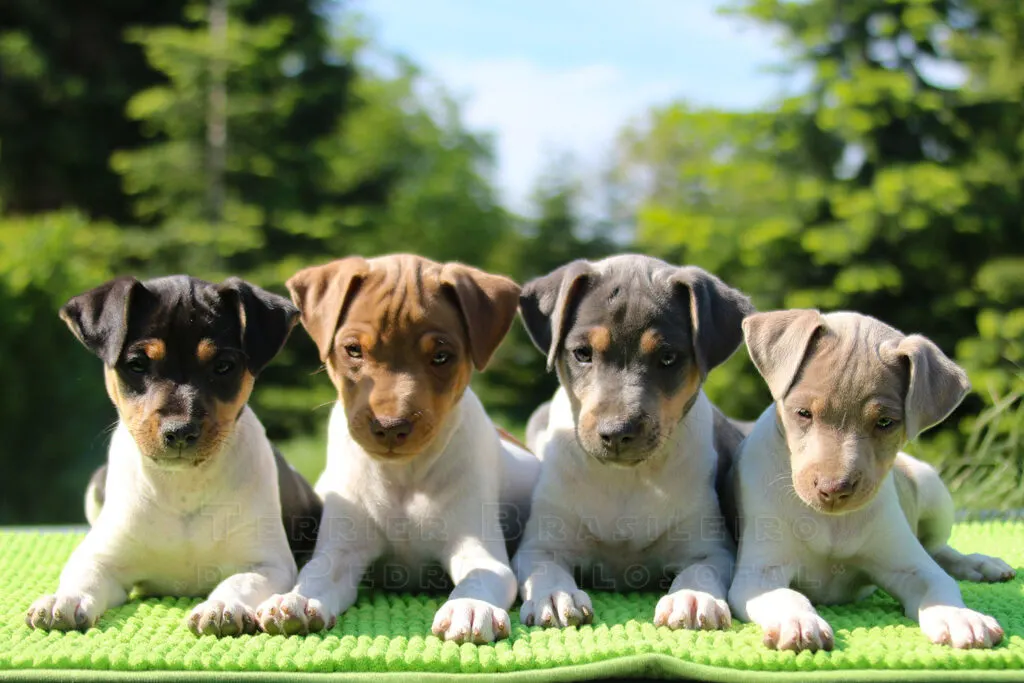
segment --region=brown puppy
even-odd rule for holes
[[[355,601],[358,583],[367,569],[380,559],[389,564],[388,576],[403,575],[402,587],[429,585],[424,576],[430,564],[439,562],[456,585],[448,601],[436,614],[433,633],[452,640],[485,642],[509,635],[508,611],[515,596],[515,580],[509,567],[499,512],[501,503],[525,511],[539,463],[524,450],[501,438],[468,385],[474,368],[483,369],[509,328],[517,308],[519,288],[512,280],[456,263],[442,264],[406,254],[373,259],[349,258],[299,272],[287,282],[305,327],[316,343],[338,395],[329,430],[328,465],[316,488],[325,501],[324,531],[293,592],[265,602],[258,615],[268,633],[296,633],[322,629]]]

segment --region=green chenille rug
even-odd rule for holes
[[[367,593],[325,634],[303,637],[257,635],[230,639],[191,636],[182,620],[197,600],[168,598],[136,601],[110,611],[87,633],[32,632],[24,623],[24,613],[36,596],[55,590],[62,565],[82,534],[72,533],[0,532],[0,679],[136,680],[252,679],[270,681],[308,680],[324,673],[355,680],[449,680],[454,673],[467,680],[490,680],[499,671],[507,680],[562,681],[628,677],[686,678],[722,681],[777,680],[1024,680],[1024,595],[1022,579],[998,585],[961,584],[968,606],[995,616],[1006,630],[1007,638],[994,650],[958,651],[930,644],[890,597],[880,594],[855,605],[820,610],[836,631],[836,650],[812,654],[769,651],[762,646],[759,628],[738,622],[727,632],[674,631],[651,624],[658,595],[592,593],[597,623],[576,629],[559,630],[523,627],[514,612],[512,638],[490,646],[456,645],[430,635],[431,619],[443,596]],[[1024,522],[970,522],[957,526],[952,543],[962,551],[999,554],[1016,567],[1024,567]]]

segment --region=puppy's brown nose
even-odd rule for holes
[[[174,422],[164,425],[161,430],[163,440],[166,447],[175,449],[186,448],[194,446],[198,440],[200,433],[200,424],[197,422],[190,421],[188,422]]]
[[[409,420],[404,418],[383,416],[370,418],[370,431],[378,442],[389,447],[402,444],[410,434],[413,428],[413,423]]]
[[[644,422],[640,417],[626,420],[611,420],[601,421],[598,426],[598,434],[604,447],[617,452],[635,445],[643,435],[644,427]]]
[[[817,490],[819,499],[823,504],[838,504],[843,502],[849,498],[855,492],[860,480],[860,475],[854,475],[844,478],[815,478],[815,486]]]

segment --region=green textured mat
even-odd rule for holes
[[[513,612],[513,637],[492,646],[454,645],[428,635],[433,615],[441,598],[381,593],[366,594],[328,634],[290,638],[262,635],[232,639],[194,638],[182,623],[194,600],[168,599],[134,602],[107,612],[95,628],[86,633],[34,632],[24,625],[24,612],[35,597],[55,589],[59,572],[81,534],[1,532],[0,537],[0,679],[93,680],[129,679],[172,680],[248,677],[263,680],[294,680],[327,671],[363,680],[447,679],[453,672],[468,680],[506,671],[508,680],[580,680],[604,676],[685,677],[726,681],[765,680],[1024,680],[1024,599],[1022,579],[998,585],[961,584],[967,605],[996,617],[1008,633],[1003,644],[992,650],[955,651],[930,644],[893,600],[881,594],[852,606],[820,609],[836,632],[836,649],[830,653],[779,653],[763,648],[759,628],[737,622],[729,632],[675,632],[651,625],[657,594],[592,594],[597,620],[594,625],[561,631],[522,627]],[[1024,566],[1024,522],[985,522],[959,525],[952,543],[962,551],[996,553],[1018,568]]]

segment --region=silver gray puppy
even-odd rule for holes
[[[715,485],[720,466],[718,447],[734,447],[743,436],[712,405],[700,387],[709,372],[731,355],[742,341],[741,320],[753,310],[747,298],[698,267],[677,267],[646,256],[622,255],[596,262],[576,261],[525,285],[519,307],[529,333],[562,383],[553,400],[537,409],[528,427],[528,446],[543,460],[522,545],[513,562],[524,603],[520,612],[523,623],[562,627],[591,621],[594,608],[572,573],[582,573],[587,584],[611,589],[634,588],[663,581],[671,587],[655,608],[655,623],[673,628],[726,628],[732,620],[725,599],[734,557],[733,542],[725,529]]]

